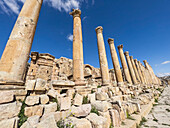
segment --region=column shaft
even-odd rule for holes
[[[32,44],[34,37],[35,32],[41,7],[43,0],[26,0],[20,13],[7,43],[5,49],[1,58],[0,65],[0,79],[1,81],[12,82],[23,82],[25,72]]]
[[[134,62],[133,56],[130,56],[131,61],[133,69],[134,69],[135,75],[137,79],[139,82],[140,84],[141,81],[137,70],[136,66]]]
[[[122,84],[123,82],[122,72],[121,71],[119,62],[117,54],[114,43],[114,40],[110,38],[109,37],[108,41],[110,48],[110,50],[112,58],[113,65],[116,77],[117,82],[118,84]]]
[[[99,59],[100,63],[100,67],[102,78],[102,84],[105,85],[109,85],[110,83],[109,72],[107,59],[106,54],[104,42],[103,35],[102,30],[103,32],[103,28],[100,26],[96,28],[97,39],[98,49]]]
[[[138,84],[135,74],[134,69],[133,69],[131,61],[129,56],[129,52],[125,52],[125,54],[128,65],[130,72],[132,80],[134,84]]]
[[[80,15],[81,17],[81,11],[78,9],[73,9],[73,11],[69,14],[73,16],[73,80],[74,80],[76,85],[83,85],[85,84],[84,79],[84,67],[83,54],[83,50],[82,35],[82,31],[81,20]]]
[[[146,83],[144,81],[144,79],[141,72],[137,59],[134,59],[134,60],[137,70],[138,71],[141,82],[142,84]]]

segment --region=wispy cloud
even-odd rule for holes
[[[157,76],[160,77],[166,76],[170,76],[170,73],[157,73]]]
[[[53,8],[57,10],[62,11],[68,12],[71,11],[72,8],[78,9],[76,8],[81,8],[82,3],[85,2],[87,5],[89,0],[49,0],[44,0],[44,3]],[[0,0],[0,11],[7,14],[19,14],[19,12],[21,8],[21,3],[23,3],[26,1],[24,0]],[[92,6],[95,3],[94,0],[91,0],[89,1],[92,1]]]
[[[67,37],[67,38],[69,41],[73,41],[73,35],[71,34],[70,33]]]
[[[80,8],[80,2],[81,4],[82,0],[77,1],[79,0],[45,0],[44,2],[48,4],[50,6],[60,11],[64,11],[68,12],[73,8],[78,9],[76,8]]]
[[[170,63],[170,61],[165,61],[160,64],[166,64]]]
[[[84,16],[82,20],[85,21],[83,20],[87,19],[87,16],[85,16],[85,18]]]

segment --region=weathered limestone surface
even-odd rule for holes
[[[166,128],[169,128],[170,124],[170,101],[169,103],[170,99],[170,95],[169,90],[170,92],[170,86],[169,86],[165,88],[163,93],[162,93],[161,97],[159,97],[157,105],[154,106],[152,111],[150,113],[146,118],[147,120],[142,127],[143,128],[147,126],[148,127]]]
[[[24,78],[24,74],[26,69],[27,63],[33,40],[40,11],[43,0],[26,0],[22,9],[19,15],[15,25],[12,31],[8,41],[6,45],[5,49],[1,58],[0,65],[0,80],[3,81],[12,82],[10,81],[22,82]]]
[[[135,74],[131,61],[129,56],[129,52],[127,51],[123,54],[125,54],[128,65],[131,76],[132,80],[134,84],[138,84]]]
[[[109,73],[108,64],[106,54],[104,42],[103,35],[103,28],[100,26],[96,28],[97,39],[98,49],[99,59],[100,63],[100,67],[102,78],[102,85],[108,85],[110,84],[110,80]]]
[[[0,104],[10,102],[14,100],[14,95],[13,91],[3,91],[1,92],[0,93]]]
[[[75,81],[76,85],[82,85],[80,84],[84,85],[85,84],[84,81],[84,72],[83,67],[84,69],[83,64],[84,64],[83,57],[83,52],[82,35],[82,31],[81,20],[80,15],[81,17],[81,11],[78,9],[73,9],[73,11],[69,14],[73,16],[73,23],[74,21],[73,28],[73,80]]]
[[[35,105],[37,106],[27,107],[25,109],[24,114],[28,117],[34,116],[35,115],[42,116],[43,111],[44,107],[41,105]]]
[[[123,83],[123,79],[122,74],[120,67],[120,66],[117,54],[114,43],[114,39],[109,38],[108,41],[108,42],[110,46],[110,50],[112,58],[112,60],[113,64],[116,77],[116,78],[118,85]]]
[[[17,102],[12,102],[14,103],[4,104],[0,105],[0,113],[1,117],[0,115],[0,120],[8,119],[16,116],[19,114],[21,107],[21,103]]]
[[[16,128],[16,125],[18,121],[18,120],[15,116],[15,118],[8,119],[0,121],[0,127],[3,128]]]
[[[69,118],[73,123],[73,125],[77,128],[92,128],[92,126],[90,122],[86,119],[78,119],[73,117],[69,117]]]
[[[90,113],[91,109],[91,105],[89,104],[86,104],[82,105],[78,107],[72,106],[71,109],[71,113],[76,117],[85,117]]]
[[[28,96],[26,99],[25,103],[30,106],[33,105],[40,103],[39,102],[40,97],[38,96]]]
[[[131,78],[127,64],[125,58],[123,50],[123,45],[119,45],[118,48],[121,62],[125,76],[126,79],[128,83],[132,84],[132,82]]]

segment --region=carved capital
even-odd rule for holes
[[[138,62],[137,59],[134,59],[135,62]]]
[[[114,39],[110,38],[108,40],[109,45],[114,43]]]
[[[95,29],[96,33],[102,33],[103,31],[103,27],[101,26],[99,26]]]
[[[146,64],[148,62],[145,60],[142,61]]]
[[[124,56],[129,56],[129,52],[127,51],[123,53],[126,55]]]
[[[118,46],[118,49],[123,49],[123,45],[122,44]]]
[[[133,56],[130,56],[130,59],[133,60]]]
[[[80,17],[81,15],[81,10],[77,9],[72,9],[72,12],[68,13],[74,17]]]

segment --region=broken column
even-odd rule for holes
[[[131,84],[132,84],[132,82],[131,78],[127,64],[125,58],[123,50],[123,45],[120,45],[118,46],[119,54],[122,66],[125,76],[127,82]]]
[[[116,78],[118,85],[122,85],[123,83],[123,79],[121,71],[119,62],[117,54],[114,43],[114,39],[109,38],[108,41],[110,48],[111,55],[114,69],[116,77]]]
[[[103,35],[103,28],[100,26],[95,29],[96,31],[97,37],[98,51],[100,64],[100,68],[102,77],[102,85],[109,85],[110,83],[109,72],[107,59],[106,54],[104,42]]]
[[[131,61],[129,56],[129,52],[127,51],[123,54],[125,54],[128,65],[130,72],[132,80],[134,84],[138,84],[135,74],[134,69],[133,69]]]
[[[136,66],[137,70],[138,71],[141,82],[142,84],[146,83],[144,81],[144,79],[141,72],[137,59],[134,59],[134,62]]]
[[[26,0],[16,22],[8,41],[6,45],[5,49],[1,58],[0,65],[0,81],[4,83],[23,83],[25,71],[27,66],[27,63],[29,56],[32,44],[34,37],[35,32],[41,7],[43,0]]]
[[[85,85],[84,78],[84,66],[83,55],[83,51],[82,34],[81,17],[80,17],[81,15],[81,11],[78,9],[73,9],[73,11],[69,14],[73,16],[73,80],[74,80],[76,85]]]
[[[142,76],[144,80],[144,83],[147,84],[148,84],[145,74],[143,67],[140,61],[138,61],[138,64],[141,71]]]
[[[133,59],[133,56],[130,56],[131,61],[133,69],[134,69],[135,75],[139,83],[141,82],[137,69]]]

